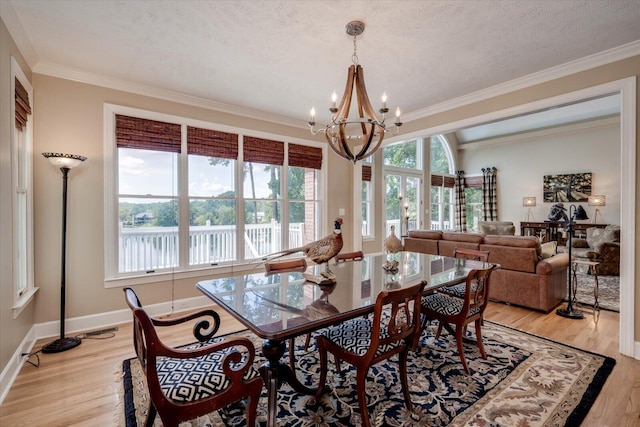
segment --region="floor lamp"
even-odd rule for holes
[[[572,245],[573,225],[573,221],[582,220],[587,220],[588,218],[586,212],[582,206],[571,205],[569,209],[569,219],[566,228],[568,235],[569,274],[568,275],[568,303],[566,308],[562,309],[557,309],[556,313],[561,316],[574,319],[583,319],[583,312],[573,307],[573,301],[572,270],[573,266],[572,257]]]
[[[87,159],[83,156],[48,152],[42,155],[49,160],[52,165],[59,167],[62,173],[63,182],[62,193],[62,233],[61,264],[61,282],[60,305],[60,337],[54,341],[47,344],[42,348],[42,353],[56,353],[68,350],[80,345],[81,341],[78,337],[65,337],[65,304],[66,294],[65,290],[66,284],[66,236],[67,214],[67,184],[69,171]]]

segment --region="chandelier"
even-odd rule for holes
[[[390,131],[385,123],[385,114],[388,113],[386,92],[382,96],[382,103],[379,111],[381,118],[377,117],[368,97],[364,81],[363,68],[359,65],[356,47],[356,38],[364,32],[365,24],[360,21],[352,21],[347,24],[345,29],[347,34],[353,37],[353,44],[354,48],[352,56],[353,65],[349,66],[346,87],[339,105],[336,107],[337,97],[335,91],[332,95],[332,102],[329,110],[332,114],[332,119],[325,127],[315,130],[315,109],[311,108],[309,124],[313,135],[324,133],[329,144],[335,153],[344,158],[355,163],[374,154],[380,146],[386,133]],[[358,117],[349,118],[349,114],[354,90],[356,95]],[[400,109],[396,108],[396,114],[394,135],[398,134],[399,128],[402,124],[400,120]]]

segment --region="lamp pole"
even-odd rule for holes
[[[60,291],[60,337],[57,339],[43,346],[42,353],[56,353],[65,351],[76,347],[82,343],[79,337],[65,337],[65,312],[66,290],[66,246],[67,224],[67,196],[68,178],[69,172],[72,167],[76,166],[86,159],[85,157],[73,155],[67,155],[56,153],[43,153],[44,156],[49,159],[52,164],[59,166],[62,173],[63,184],[62,189],[62,218],[61,249],[61,268]]]
[[[556,314],[557,314],[563,317],[574,319],[580,319],[584,318],[583,312],[573,307],[573,287],[572,283],[573,271],[572,246],[573,224],[573,220],[584,220],[588,218],[582,206],[571,205],[569,209],[569,218],[566,230],[568,234],[568,252],[569,260],[568,283],[568,302],[567,307],[563,309],[561,308],[556,310]]]

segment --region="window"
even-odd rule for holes
[[[454,209],[455,198],[454,193],[454,186],[455,182],[454,173],[453,158],[446,140],[442,135],[438,135],[431,138],[430,143],[430,157],[431,183],[430,202],[431,206],[430,211],[430,228],[434,230],[452,230],[455,228]]]
[[[373,219],[372,212],[373,207],[372,202],[372,165],[365,160],[362,165],[362,175],[361,190],[362,202],[361,206],[362,210],[362,237],[372,237],[372,223]]]
[[[17,317],[22,310],[31,300],[36,290],[34,286],[33,253],[33,215],[32,144],[32,120],[28,119],[32,113],[30,101],[33,97],[32,87],[16,61],[11,58],[12,92],[15,101],[11,103],[12,121],[13,125],[11,135],[11,161],[13,205],[13,299],[14,317]]]
[[[422,191],[422,145],[421,140],[412,140],[391,145],[384,148],[383,153],[384,174],[386,189],[385,236],[389,235],[391,226],[395,227],[397,236],[406,235],[408,229],[416,229],[421,227],[420,215],[422,203],[421,197]]]
[[[106,183],[112,187],[105,192],[107,211],[114,213],[106,218],[106,280],[140,276],[154,277],[162,273],[173,274],[187,271],[223,267],[246,262],[286,248],[301,246],[316,239],[320,234],[321,203],[320,190],[323,148],[247,135],[240,130],[193,120],[110,105],[105,105],[106,153]]]
[[[481,221],[483,217],[483,205],[482,186],[483,176],[475,176],[473,177],[465,177],[464,181],[465,183],[465,205],[467,230],[474,231],[478,231],[478,221]]]

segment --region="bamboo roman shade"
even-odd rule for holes
[[[18,129],[22,130],[25,125],[26,127],[27,120],[27,116],[32,113],[31,107],[30,106],[28,93],[24,87],[16,77],[15,79],[15,124]]]
[[[288,144],[288,165],[291,166],[307,168],[320,170],[322,166],[322,149],[318,148],[295,144]]]
[[[238,135],[219,131],[188,126],[187,131],[188,154],[229,159],[238,159]]]
[[[453,177],[438,175],[431,175],[431,186],[443,186],[449,188],[453,188],[455,184],[455,178]]]
[[[362,181],[371,181],[372,171],[372,167],[369,165],[363,165],[362,168]]]
[[[284,143],[282,142],[247,136],[244,137],[243,150],[244,162],[252,162],[276,165],[284,165]]]
[[[142,149],[160,151],[179,153],[181,148],[181,125],[120,115],[116,115],[116,140],[118,148]]]

